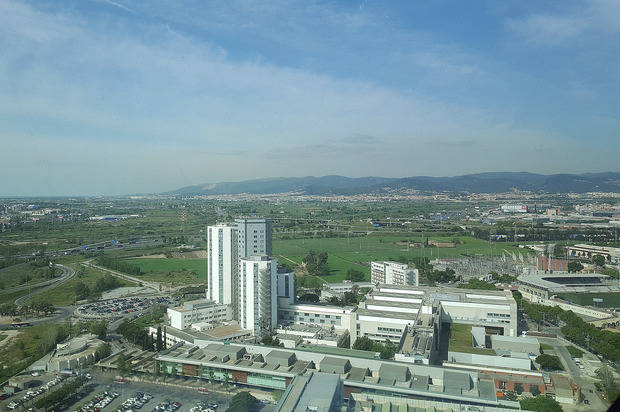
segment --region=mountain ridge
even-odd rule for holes
[[[232,182],[210,183],[183,187],[162,194],[171,195],[203,195],[248,194],[271,194],[295,192],[308,195],[345,195],[379,193],[386,193],[394,191],[415,190],[423,192],[488,193],[499,193],[514,190],[553,193],[620,192],[620,172],[608,172],[573,174],[556,174],[546,175],[527,172],[486,172],[449,177],[417,176],[397,178],[392,178],[373,176],[354,178],[339,175],[263,178]]]

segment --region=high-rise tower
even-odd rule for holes
[[[262,336],[266,334],[270,334],[277,324],[277,260],[272,259],[265,255],[258,255],[240,259],[240,274],[239,321],[242,328],[252,330],[255,336]]]
[[[237,227],[235,224],[229,224],[223,223],[207,227],[207,242],[208,258],[207,263],[208,271],[208,298],[219,304],[233,304],[234,300],[234,293],[235,285],[238,280]]]

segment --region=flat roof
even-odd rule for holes
[[[279,405],[278,411],[295,412],[305,412],[309,411],[324,412],[331,412],[331,408],[335,397],[338,396],[338,389],[341,384],[340,378],[336,375],[318,372],[315,372],[310,375],[304,376],[297,376],[290,385],[290,389],[287,389],[283,402]]]
[[[554,292],[575,292],[584,291],[589,289],[593,291],[597,289],[606,289],[618,291],[619,289],[615,282],[612,284],[612,278],[605,275],[593,273],[579,273],[575,274],[569,273],[551,273],[553,274],[533,275],[535,274],[521,275],[516,279],[522,284]],[[578,281],[577,282],[568,284],[560,282],[567,279]]]

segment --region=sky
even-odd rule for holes
[[[0,196],[101,195],[162,192],[190,185],[270,177],[331,175],[400,177],[421,175],[448,176],[489,171],[526,171],[545,174],[620,171],[620,2],[615,0],[565,1],[526,0],[522,1],[335,1],[229,0],[225,1],[99,0],[27,1],[0,0]]]

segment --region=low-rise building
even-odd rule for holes
[[[390,261],[371,261],[371,283],[376,284],[384,284],[418,286],[419,282],[419,270],[410,268],[408,265],[403,263]]]
[[[572,257],[577,257],[582,258],[589,259],[596,255],[600,255],[605,257],[608,262],[614,263],[618,263],[620,260],[620,248],[609,247],[599,246],[584,244],[576,244],[578,245],[569,246],[567,247],[568,255]]]
[[[232,319],[232,310],[231,305],[218,304],[213,301],[204,299],[186,302],[182,305],[177,307],[167,309],[167,314],[170,325],[177,329],[183,330],[195,323],[207,322],[213,324],[221,323]]]
[[[52,353],[46,364],[46,370],[51,371],[72,370],[78,368],[84,367],[96,361],[96,352],[98,347],[104,343],[93,335],[84,335],[74,338],[66,342],[57,344],[56,348]]]
[[[546,256],[540,253],[537,257],[537,267],[539,271],[550,272],[560,271],[561,272],[568,272],[568,265],[569,261],[566,259],[560,259]]]
[[[296,376],[287,388],[275,409],[276,412],[336,412],[343,403],[344,396],[343,392],[343,382],[340,376],[328,373],[316,372],[312,372],[307,375]]]

